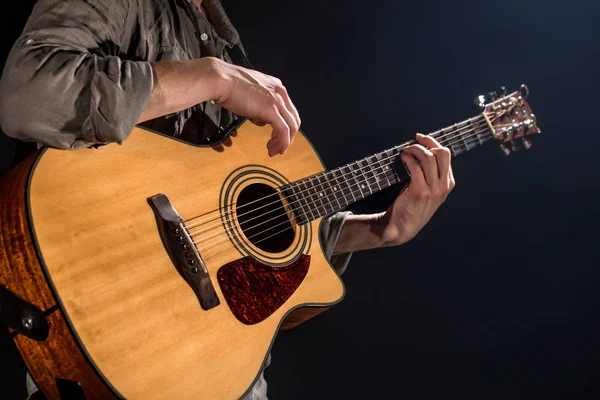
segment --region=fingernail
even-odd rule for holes
[[[418,136],[416,137],[423,137],[426,136],[420,133],[415,134]]]

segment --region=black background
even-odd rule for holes
[[[597,111],[600,3],[594,0],[562,2],[548,0],[379,2],[340,0],[322,2],[224,1],[224,6],[240,32],[254,67],[282,79],[300,112],[304,130],[329,168],[409,140],[417,132],[429,132],[476,115],[475,96],[505,86],[512,91],[524,82],[531,90],[529,101],[543,129],[531,150],[505,157],[494,143],[453,160],[457,186],[446,202],[416,238],[403,246],[355,253],[344,278],[347,291],[344,302],[292,331],[280,333],[273,348],[273,363],[266,373],[271,399],[342,398],[369,398],[568,399],[597,398],[600,385],[600,272],[596,254],[600,218],[596,200],[600,187],[597,162],[599,147]],[[31,3],[21,2],[17,13],[6,15],[1,55],[4,59],[30,11]],[[387,207],[398,193],[392,188],[350,207],[354,212],[377,212]],[[14,143],[3,137],[0,142],[0,168],[8,168]]]

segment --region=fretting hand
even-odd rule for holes
[[[442,147],[433,137],[417,134],[416,139],[418,143],[405,147],[402,152],[401,157],[411,176],[410,184],[381,217],[384,224],[382,233],[384,242],[389,245],[394,245],[404,243],[412,239],[428,222],[439,207],[446,199],[455,186],[455,182],[451,166],[451,154],[448,148]]]
[[[385,212],[368,215],[349,215],[345,221],[333,253],[338,254],[381,247],[396,246],[407,242],[413,238],[431,218],[438,208],[445,200],[454,187],[455,183],[451,167],[451,155],[449,149],[443,147],[434,139],[428,136],[417,134],[417,143],[403,148],[401,157],[406,165],[411,176],[411,181],[408,186]]]

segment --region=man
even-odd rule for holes
[[[218,0],[39,0],[8,58],[0,82],[0,126],[9,136],[50,146],[73,150],[126,140],[135,123],[195,143],[210,143],[238,114],[259,125],[269,124],[274,129],[265,149],[271,157],[284,156],[301,124],[300,117],[281,80],[250,68],[239,37]],[[411,175],[411,184],[386,211],[372,215],[356,215],[343,211],[326,219],[321,232],[326,254],[338,272],[343,274],[352,253],[360,250],[399,245],[412,239],[429,220],[454,187],[449,151],[431,138],[417,134],[417,144],[404,148],[402,157]],[[266,398],[266,385],[262,377],[248,395],[252,398]],[[232,63],[235,57],[245,62],[246,67]]]

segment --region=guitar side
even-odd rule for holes
[[[293,326],[340,301],[344,291],[343,284],[323,256],[318,233],[320,220],[313,221],[302,247],[310,258],[308,272],[292,295],[265,319],[255,324],[242,323],[233,313],[224,297],[217,275],[220,268],[259,250],[251,242],[243,247],[216,245],[202,253],[220,303],[215,309],[203,310],[193,292],[173,266],[160,240],[154,216],[145,199],[158,193],[167,193],[181,215],[189,217],[218,209],[223,185],[230,173],[247,165],[259,165],[276,171],[291,181],[322,171],[323,166],[306,138],[300,133],[285,157],[268,158],[264,147],[270,132],[246,122],[231,140],[212,148],[200,148],[137,128],[123,145],[111,144],[96,150],[65,151],[46,150],[36,161],[29,159],[4,180],[3,186],[11,185],[12,197],[2,196],[2,211],[20,209],[11,219],[12,233],[3,232],[2,245],[11,259],[1,258],[2,284],[45,310],[58,306],[50,316],[50,337],[42,343],[18,335],[16,342],[35,380],[49,398],[58,398],[53,378],[59,377],[80,382],[88,398],[106,398],[110,395],[130,398],[238,398],[246,392],[258,376],[278,329]],[[282,253],[269,255],[283,264],[294,262],[298,255]],[[9,243],[22,243],[23,249],[10,248]],[[47,355],[51,362],[43,364],[38,359]],[[36,284],[24,282],[29,273]]]

